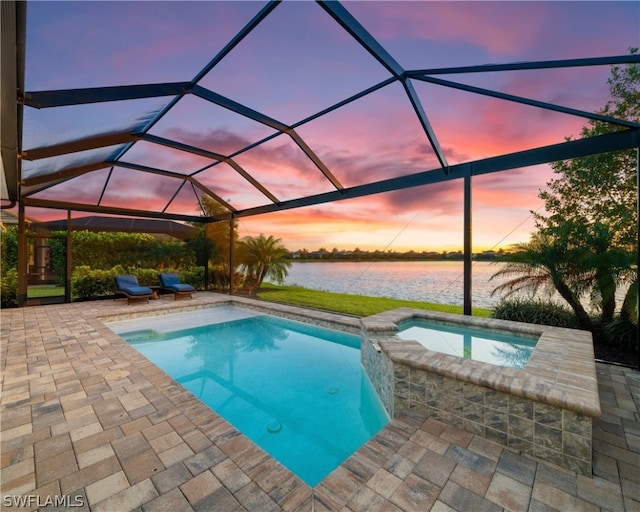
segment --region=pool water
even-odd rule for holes
[[[259,315],[232,321],[169,332],[158,332],[148,329],[119,333],[134,347],[309,485],[314,486],[366,442],[388,422],[388,418],[360,363],[360,340],[357,336],[265,315]]]
[[[457,326],[420,319],[415,319],[400,323],[397,335],[400,339],[417,341],[427,349],[456,356],[506,367],[520,369],[525,366],[531,355],[537,342],[536,338],[523,337],[499,332],[463,326]]]

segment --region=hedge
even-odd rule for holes
[[[141,286],[154,286],[159,285],[158,270],[146,268],[127,268],[119,265],[108,270],[92,269],[87,266],[79,266],[74,269],[71,280],[71,292],[72,300],[85,300],[113,295],[115,291],[114,277],[118,275],[128,274],[135,275]],[[191,284],[197,289],[204,289],[204,267],[191,267],[181,271],[170,270],[166,271],[177,273],[183,282]]]
[[[528,300],[522,299],[507,300],[503,299],[493,310],[492,317],[499,319],[530,323],[570,328],[578,328],[578,323],[573,311],[552,302],[533,299]]]

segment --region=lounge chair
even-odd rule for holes
[[[181,283],[179,277],[174,273],[160,273],[158,276],[163,290],[173,293],[176,301],[178,298],[187,297],[192,298],[192,293],[196,292],[195,288],[189,284]]]
[[[151,288],[144,286],[139,286],[136,276],[130,275],[119,275],[114,277],[116,288],[115,294],[117,299],[121,295],[127,298],[129,304],[133,301],[137,301],[144,300],[148,303],[149,298],[153,297],[153,291]]]

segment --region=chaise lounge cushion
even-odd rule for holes
[[[136,277],[132,275],[121,275],[114,278],[116,284],[117,290],[127,295],[134,296],[142,296],[140,297],[148,296],[153,294],[152,290],[148,287],[143,286],[139,286]]]
[[[181,283],[179,277],[174,273],[159,273],[159,279],[162,287],[172,291],[175,293],[182,294],[192,293],[196,291],[194,287],[189,284]]]

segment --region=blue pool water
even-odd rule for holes
[[[464,326],[456,326],[420,319],[416,319],[400,323],[398,335],[401,339],[416,341],[430,350],[497,365],[520,369],[525,366],[535,347],[537,339],[519,336]]]
[[[360,339],[356,336],[265,315],[260,315],[232,321],[162,333],[147,329],[120,333],[133,346],[285,466],[311,486],[315,485],[353,453],[388,422],[388,418],[360,364]]]

